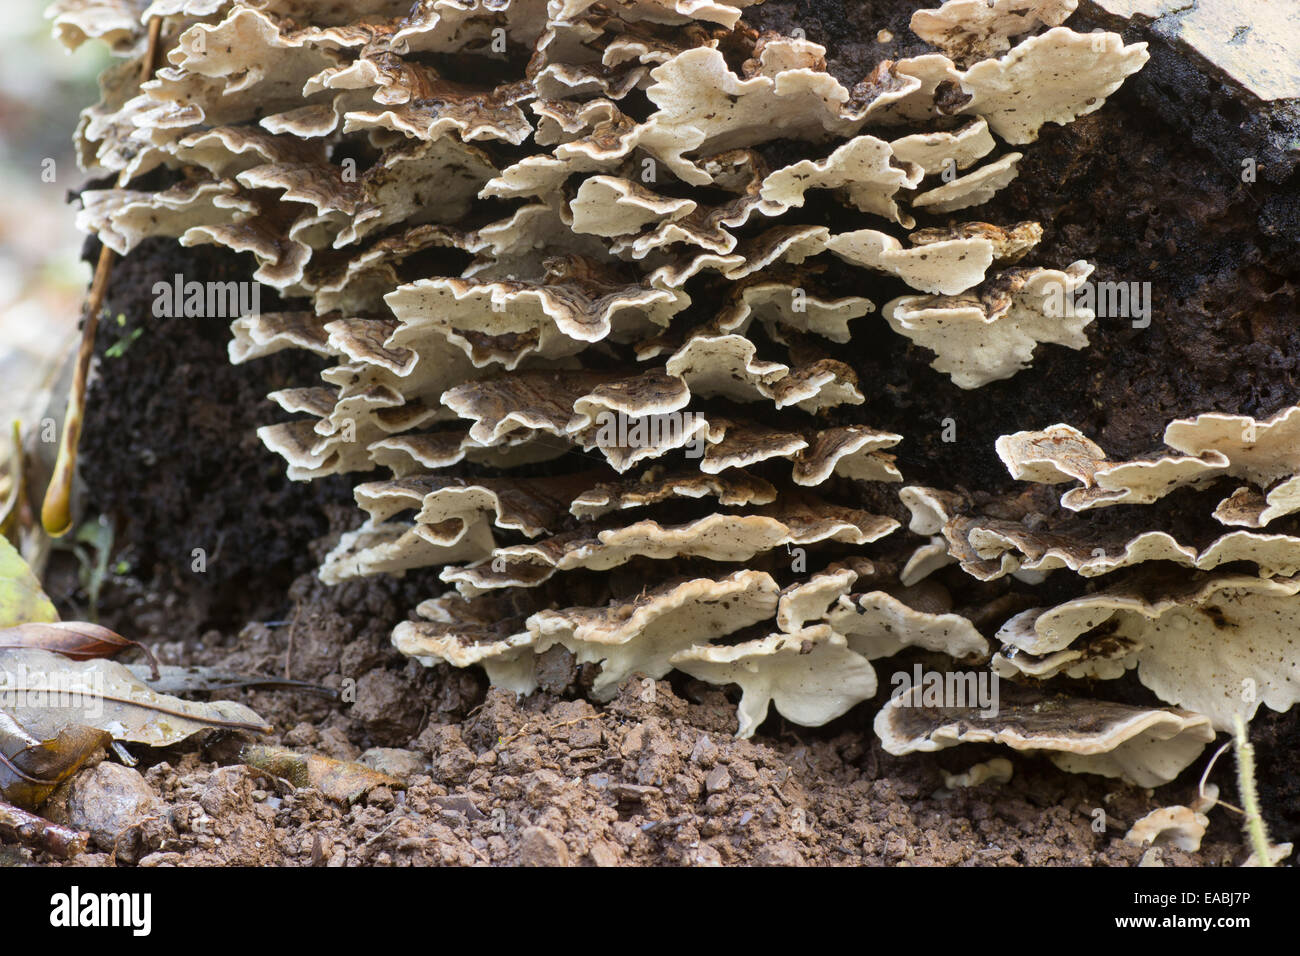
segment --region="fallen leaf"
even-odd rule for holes
[[[49,622],[58,620],[58,614],[49,598],[45,595],[38,581],[18,552],[5,538],[0,537],[0,627],[7,627],[30,622]]]
[[[31,810],[39,807],[59,783],[71,776],[87,759],[101,750],[112,738],[106,731],[79,725],[67,726],[45,740],[33,735],[6,713],[0,711],[0,799]]]
[[[282,748],[260,745],[253,745],[243,748],[240,759],[247,765],[288,781],[297,788],[312,788],[339,802],[353,804],[378,786],[398,790],[405,789],[406,785],[400,780],[359,763],[343,761],[316,755],[306,755]]]
[[[49,651],[32,648],[0,648],[0,709],[39,739],[52,739],[66,728],[83,725],[108,731],[114,739],[156,747],[170,746],[202,730],[222,729],[268,732],[272,729],[249,707],[233,701],[196,702],[154,692],[120,663],[106,660],[73,661]]]
[[[73,660],[86,660],[111,657],[129,647],[136,647],[142,650],[151,662],[154,678],[160,677],[157,663],[151,651],[142,644],[125,638],[102,626],[86,622],[59,622],[55,621],[20,624],[0,630],[0,649],[21,648],[40,648],[58,653]]]

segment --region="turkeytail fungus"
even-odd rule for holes
[[[1048,753],[1059,766],[1155,785],[1175,778],[1234,717],[1299,699],[1300,535],[1288,516],[1300,510],[1300,407],[1265,420],[1210,413],[1168,426],[1165,451],[1117,461],[1070,424],[1005,435],[996,447],[1020,491],[908,484],[895,452],[916,434],[861,410],[879,384],[860,377],[851,356],[891,332],[934,357],[918,388],[978,389],[1011,379],[1049,350],[1090,348],[1089,261],[1043,261],[1038,221],[982,222],[977,211],[1015,181],[1042,128],[1091,114],[1148,60],[1146,44],[1064,26],[1075,0],[953,0],[913,16],[914,33],[942,51],[883,61],[848,85],[828,71],[826,48],[803,37],[750,27],[752,0],[153,0],[63,0],[55,5],[58,35],[72,47],[94,36],[122,55],[143,55],[149,23],[160,25],[158,70],[147,80],[132,63],[108,71],[76,134],[81,163],[119,176],[117,186],[83,192],[81,224],[119,255],[154,235],[251,254],[253,274],[293,308],[239,316],[232,325],[232,362],[303,348],[333,362],[321,376],[270,396],[294,418],[259,431],[297,480],[354,473],[365,520],[339,542],[320,569],[326,582],[433,566],[446,586],[392,634],[396,647],[421,662],[484,666],[493,682],[522,693],[536,689],[538,656],[558,646],[587,668],[587,690],[606,700],[626,677],[682,671],[706,682],[741,686],[739,734],[752,735],[772,705],[791,722],[820,725],[877,693],[876,661],[906,650],[1012,680],[996,715],[895,693],[874,723],[887,751],[899,754],[977,740]],[[1059,691],[1059,675],[1092,676],[1096,695],[1129,669],[1172,710]],[[1238,530],[1211,541],[1184,535],[1167,495]],[[1120,583],[1085,594],[1082,579],[1112,573]],[[1073,483],[1059,502],[1039,486]]]

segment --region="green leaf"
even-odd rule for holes
[[[30,622],[50,622],[58,620],[58,614],[49,598],[44,593],[39,582],[19,553],[6,539],[0,536],[0,629]]]
[[[119,340],[109,347],[105,352],[105,358],[120,358],[135,341],[140,337],[143,332],[142,328],[136,328],[130,332],[127,336]]]

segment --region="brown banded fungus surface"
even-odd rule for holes
[[[537,688],[540,655],[569,654],[589,695],[607,700],[628,677],[674,671],[741,689],[739,733],[752,735],[772,706],[793,723],[821,725],[877,694],[879,660],[907,653],[945,670],[1008,678],[1001,714],[979,714],[897,694],[876,718],[876,731],[895,754],[979,741],[1050,753],[1059,766],[1154,785],[1174,779],[1234,715],[1298,700],[1295,642],[1300,613],[1300,407],[1262,419],[1210,412],[1169,425],[1163,451],[1114,459],[1074,425],[1006,432],[995,448],[1018,487],[941,486],[943,462],[906,474],[939,422],[876,418],[877,396],[940,388],[959,396],[1007,382],[1057,350],[1089,350],[1096,313],[1087,303],[1095,263],[1042,255],[1043,222],[995,214],[1043,134],[1096,112],[1148,59],[1146,44],[1066,26],[1074,0],[955,0],[915,14],[909,54],[868,63],[856,74],[763,3],[697,0],[171,0],[61,3],[55,25],[69,45],[99,36],[121,54],[141,51],[149,18],[162,17],[160,69],[144,84],[130,61],[104,75],[102,103],[86,111],[77,139],[83,165],[118,175],[117,186],[83,192],[82,224],[120,254],[151,236],[249,254],[255,279],[294,307],[239,318],[233,325],[232,362],[302,348],[332,361],[322,375],[271,394],[291,419],[259,431],[296,480],[351,474],[365,515],[323,561],[325,582],[436,567],[443,583],[392,636],[399,650],[427,664],[482,665],[495,683],[524,694]],[[925,355],[907,387],[878,380],[875,352]],[[1106,699],[1106,686],[1132,670],[1156,697]],[[1111,573],[1119,582],[1090,591],[1089,578]]]

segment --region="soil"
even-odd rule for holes
[[[177,642],[162,647],[164,657],[265,673],[283,672],[337,686],[340,672],[356,676],[356,703],[350,707],[278,691],[249,692],[241,697],[280,728],[268,742],[341,759],[355,759],[372,746],[404,748],[416,768],[405,791],[380,788],[349,808],[310,789],[298,790],[237,763],[238,740],[217,740],[187,752],[152,754],[144,776],[166,807],[116,842],[116,852],[91,852],[75,860],[77,865],[393,865],[569,864],[574,865],[1136,865],[1145,851],[1122,841],[1129,824],[1155,807],[1192,800],[1196,781],[1174,784],[1151,793],[1093,776],[1064,775],[1046,761],[1014,756],[1015,774],[1007,785],[945,790],[943,775],[999,753],[995,747],[900,760],[883,753],[868,724],[873,708],[861,707],[832,727],[811,731],[772,720],[752,742],[734,739],[734,702],[706,684],[628,681],[606,707],[541,693],[520,700],[445,665],[426,671],[388,648],[387,632],[405,604],[400,586],[325,588],[305,576],[293,588],[298,610],[292,627],[249,626],[231,640],[213,633],[199,646]],[[1243,858],[1237,831],[1220,811],[1198,855],[1162,850],[1164,865],[1230,864]],[[1094,831],[1098,808],[1104,811],[1105,830]]]
[[[407,790],[379,788],[350,808],[240,765],[238,740],[223,739],[137,756],[163,808],[109,851],[89,852],[74,863],[160,865],[673,864],[1136,865],[1145,851],[1122,841],[1129,824],[1157,807],[1191,803],[1206,756],[1179,781],[1152,793],[1093,776],[1065,774],[1044,760],[1011,754],[1015,774],[1007,785],[947,790],[942,776],[1007,751],[976,747],[899,759],[883,753],[869,725],[876,706],[865,703],[828,727],[808,731],[771,717],[752,741],[735,740],[734,697],[681,677],[647,686],[633,679],[608,706],[543,691],[523,699],[489,688],[478,673],[420,666],[391,649],[387,634],[436,588],[432,573],[324,587],[310,573],[322,554],[358,520],[349,490],[359,476],[296,485],[254,435],[256,427],[277,419],[266,392],[312,379],[315,360],[292,351],[239,368],[226,364],[227,325],[151,316],[152,284],[176,274],[219,280],[252,271],[249,259],[151,241],[116,265],[107,308],[127,321],[102,332],[83,445],[83,517],[107,516],[116,536],[96,611],[102,623],[157,647],[165,661],[310,680],[344,692],[349,703],[279,690],[233,692],[277,727],[267,742],[349,760],[376,746],[410,751]],[[1118,319],[1097,321],[1086,351],[1042,347],[1029,371],[970,393],[927,368],[932,356],[886,331],[851,355],[870,401],[854,414],[908,435],[898,463],[909,480],[997,491],[1010,483],[992,448],[997,435],[1068,420],[1117,456],[1148,451],[1168,419],[1213,409],[1264,415],[1294,401],[1300,381],[1294,169],[1246,186],[1234,172],[1235,160],[1189,132],[1189,117],[1202,110],[1224,124],[1225,87],[1188,74],[1172,47],[1156,36],[1152,62],[1100,111],[1065,128],[1049,127],[1026,152],[1019,178],[980,215],[996,223],[1036,218],[1045,226],[1041,262],[1095,261],[1099,280],[1152,282],[1154,320],[1147,330]],[[915,54],[900,2],[770,0],[747,17],[761,28],[799,26],[827,46],[830,69],[856,81],[881,57]],[[1261,711],[1254,724],[1262,799],[1275,842],[1300,839],[1300,716]],[[1220,808],[1199,854],[1162,851],[1168,865],[1231,865],[1246,857],[1234,817]],[[92,611],[80,567],[65,553],[53,562],[48,587],[68,615]],[[1231,759],[1223,758],[1211,777],[1232,801]],[[116,358],[103,353],[137,327],[142,333]],[[939,441],[947,417],[958,421],[958,443]],[[205,570],[194,571],[194,548],[205,551]],[[869,42],[883,25],[893,39]]]
[[[182,634],[202,625],[238,627],[251,616],[267,616],[286,609],[285,593],[295,577],[314,565],[303,544],[328,532],[327,509],[332,503],[352,508],[351,485],[341,479],[308,484],[291,482],[257,439],[256,428],[273,420],[278,410],[264,399],[268,390],[315,378],[323,363],[296,349],[265,358],[256,368],[232,366],[228,361],[229,321],[216,319],[162,318],[153,316],[154,284],[181,274],[204,281],[228,281],[248,275],[252,259],[207,247],[185,250],[173,241],[150,239],[116,264],[97,343],[97,370],[87,398],[90,411],[81,444],[79,472],[87,488],[85,514],[106,516],[117,531],[114,564],[124,562],[125,570],[104,593],[100,614],[125,613],[155,630],[176,629],[177,604],[184,603]],[[155,629],[136,583],[147,583],[147,593],[172,596]],[[273,290],[263,289],[263,309],[277,308]],[[97,259],[100,247],[91,239],[84,255],[89,262]],[[202,577],[195,573],[195,548],[203,549]]]
[[[1094,776],[1064,774],[1045,760],[1013,754],[1014,775],[1008,784],[946,789],[944,775],[1008,752],[988,746],[898,759],[883,752],[869,725],[877,704],[864,704],[828,727],[809,730],[772,718],[753,741],[735,740],[735,697],[689,679],[626,683],[605,707],[544,692],[523,699],[487,686],[479,674],[447,667],[424,668],[391,649],[387,634],[427,586],[413,579],[357,582],[330,589],[306,573],[289,590],[293,611],[287,622],[251,622],[235,633],[210,630],[195,640],[173,640],[154,645],[164,662],[215,666],[229,671],[290,676],[353,692],[351,705],[275,689],[225,693],[250,705],[278,728],[264,742],[349,761],[376,747],[401,749],[401,762],[412,767],[405,791],[380,787],[351,807],[294,787],[239,764],[240,738],[221,737],[167,751],[138,750],[145,779],[162,803],[157,813],[69,865],[728,865],[1137,865],[1146,851],[1122,840],[1132,822],[1156,808],[1195,800],[1196,775],[1151,792]],[[1285,742],[1297,732],[1294,719],[1264,712],[1256,722],[1263,798],[1270,820],[1275,839],[1289,839],[1297,832],[1294,756]],[[1246,856],[1234,820],[1220,809],[1198,854],[1159,850],[1163,865],[1233,865]],[[1231,795],[1229,760],[1223,760],[1210,778]],[[24,851],[18,857],[52,863]]]

